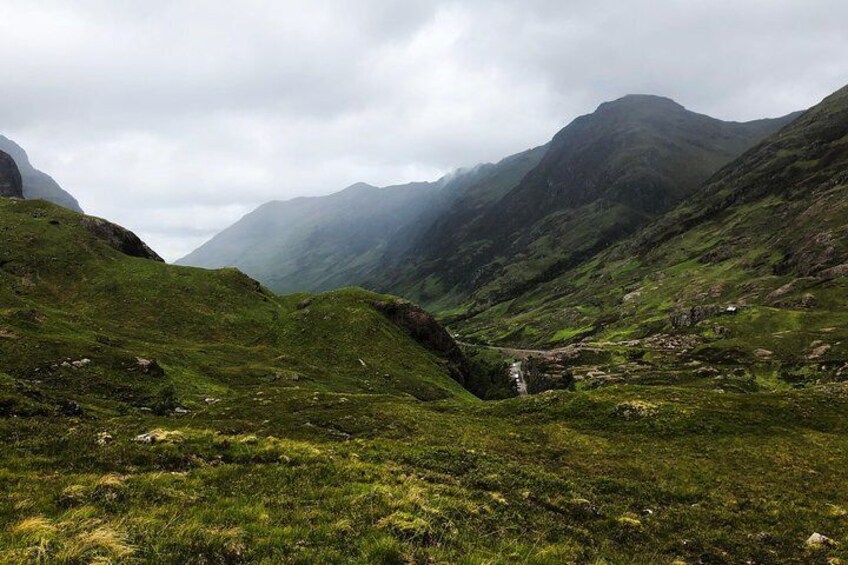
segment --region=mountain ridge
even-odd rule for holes
[[[23,186],[23,197],[27,199],[44,199],[79,213],[83,212],[77,200],[73,196],[63,189],[59,185],[51,176],[33,167],[25,150],[19,145],[7,137],[0,135],[0,149],[10,155],[15,161],[21,173]]]
[[[444,312],[471,301],[480,305],[495,302],[522,289],[569,259],[561,250],[580,240],[578,255],[592,252],[629,233],[681,200],[717,169],[770,131],[790,121],[793,116],[742,123],[721,121],[688,111],[671,99],[649,95],[631,95],[601,104],[595,112],[577,118],[546,144],[494,162],[462,170],[433,183],[405,185],[431,188],[405,200],[392,192],[404,187],[375,188],[360,182],[337,193],[309,201],[317,209],[325,203],[329,209],[341,194],[364,199],[351,205],[375,207],[366,197],[370,190],[381,190],[379,196],[399,202],[395,208],[382,206],[390,218],[332,210],[295,234],[286,226],[288,214],[283,208],[305,205],[299,199],[259,207],[255,212],[268,215],[263,227],[249,238],[251,214],[176,263],[206,267],[237,266],[279,291],[323,290],[352,284],[402,295]],[[609,154],[608,161],[583,157],[575,147],[584,135],[591,135],[597,151]],[[561,174],[571,167],[569,159],[596,172],[569,180]],[[313,258],[320,245],[354,249],[348,254],[323,250],[323,261]],[[552,178],[569,189],[548,190]],[[367,235],[367,226],[381,229],[383,236]],[[608,186],[602,195],[597,194],[596,186]],[[257,254],[257,247],[277,250]],[[670,173],[659,173],[663,162]]]

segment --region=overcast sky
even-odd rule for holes
[[[447,1],[385,0],[93,1],[0,0],[0,131],[26,148],[35,166],[51,174],[90,212],[132,228],[170,261],[180,257],[258,205],[268,200],[331,193],[360,180],[378,185],[436,178],[454,168],[492,160],[545,142],[575,116],[592,111],[600,103],[632,92],[668,95],[690,109],[724,119],[743,120],[781,115],[812,105],[848,81],[848,3],[844,0],[467,0]]]

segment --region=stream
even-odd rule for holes
[[[510,366],[510,378],[514,385],[519,396],[524,396],[528,395],[528,390],[527,385],[522,368],[522,361],[515,361]]]

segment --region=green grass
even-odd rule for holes
[[[0,201],[0,396],[0,563],[655,563],[824,562],[829,557],[848,559],[848,428],[848,389],[837,383],[796,387],[765,363],[742,376],[722,379],[652,375],[635,384],[482,402],[449,378],[446,362],[417,344],[370,305],[377,296],[354,288],[318,296],[276,296],[235,271],[201,271],[124,257],[81,229],[78,216],[43,203]],[[819,311],[785,316],[781,309],[751,309],[725,322],[746,343],[764,331],[809,327],[811,335],[839,335],[840,329],[824,332],[833,318]],[[509,359],[494,351],[474,350],[470,356],[476,385],[491,398],[509,396],[509,385],[498,378]],[[578,321],[598,311],[593,307],[562,310],[550,331],[583,327]],[[836,548],[810,552],[803,542],[815,530],[841,542]],[[136,358],[156,359],[165,372],[161,375],[139,373]],[[625,363],[626,348],[613,348],[597,362]],[[837,289],[820,292],[822,302],[840,300]],[[638,300],[659,302],[659,295],[647,290]],[[649,407],[635,417],[621,407]],[[158,439],[151,444],[135,441],[143,433]],[[174,413],[173,404],[189,409],[187,414]],[[90,359],[77,368],[62,363]]]

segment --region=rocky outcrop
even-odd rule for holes
[[[699,305],[693,307],[675,311],[670,314],[669,320],[673,328],[685,328],[693,326],[706,319],[714,316],[723,311],[718,306],[712,305]]]
[[[132,232],[122,227],[102,219],[93,217],[84,217],[81,221],[82,225],[95,236],[101,239],[117,250],[127,255],[161,262],[165,261]]]
[[[5,197],[16,197],[23,198],[22,187],[22,181],[20,172],[14,160],[6,153],[0,151],[0,196]]]
[[[443,326],[437,322],[433,316],[413,303],[401,300],[372,302],[373,307],[402,329],[411,337],[425,348],[445,359],[452,378],[464,386],[467,384],[469,375],[469,364],[460,347]]]

